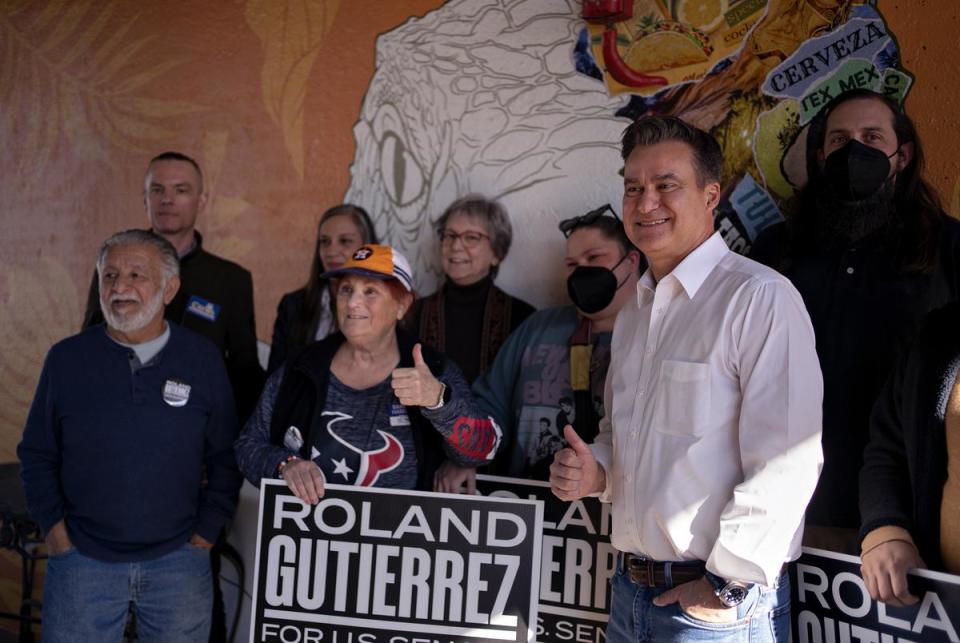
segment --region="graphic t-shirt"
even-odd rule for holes
[[[529,347],[525,350],[521,364],[522,374],[528,385],[533,380],[540,378],[539,385],[525,387],[525,402],[517,421],[517,450],[523,450],[527,455],[526,462],[521,464],[515,455],[511,475],[546,480],[549,476],[549,467],[556,452],[567,446],[563,436],[564,427],[568,424],[573,425],[575,420],[575,411],[571,406],[573,393],[569,386],[569,346],[551,346],[547,351]],[[594,336],[590,370],[591,396],[598,421],[604,416],[603,401],[603,388],[610,361],[610,333],[599,333]],[[541,355],[551,355],[560,366],[539,362]],[[558,404],[560,411],[553,413],[553,404]],[[555,382],[562,382],[562,392]],[[553,386],[546,385],[547,380],[554,382]]]
[[[315,417],[311,435],[312,443],[311,456],[323,473],[327,483],[402,489],[415,489],[417,476],[417,461],[410,419],[405,408],[394,395],[389,379],[368,389],[356,390],[344,384],[331,372],[327,391],[326,408]]]
[[[577,326],[577,313],[573,305],[539,311],[527,319],[508,339],[498,354],[490,370],[474,383],[473,391],[481,408],[498,422],[504,431],[504,445],[490,471],[497,474],[523,478],[547,479],[554,453],[564,447],[563,433],[564,425],[575,420],[572,404],[575,395],[570,387],[570,353],[569,340]],[[603,401],[604,383],[609,366],[611,333],[594,333],[590,372],[591,396],[598,419],[604,416]]]

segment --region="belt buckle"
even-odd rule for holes
[[[648,558],[632,555],[628,557],[628,566],[630,573],[630,578],[635,584],[646,587],[654,587],[653,561]]]

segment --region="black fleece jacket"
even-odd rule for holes
[[[912,345],[899,359],[873,410],[870,428],[870,441],[864,453],[864,463],[860,475],[860,510],[862,518],[860,537],[881,526],[896,525],[909,530],[925,562],[934,570],[941,565],[940,544],[940,517],[943,488],[947,475],[945,420],[946,407],[960,367],[960,302],[954,302],[930,314]]]

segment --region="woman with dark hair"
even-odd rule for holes
[[[341,268],[355,250],[365,244],[378,242],[369,216],[363,208],[350,204],[341,204],[328,209],[320,218],[310,274],[306,286],[283,296],[278,307],[267,371],[272,373],[291,355],[311,342],[325,338],[336,329],[335,315],[328,280],[322,276],[324,272]]]
[[[500,347],[512,331],[535,310],[532,306],[503,292],[493,284],[499,265],[507,255],[512,239],[512,228],[505,209],[497,202],[478,195],[468,195],[455,201],[446,209],[437,222],[441,261],[446,280],[438,291],[417,303],[404,323],[426,344],[444,352],[458,364],[470,383],[489,368]]]
[[[236,442],[237,462],[248,480],[258,486],[262,478],[282,477],[297,497],[316,505],[328,483],[408,489],[432,490],[435,471],[445,457],[463,466],[475,466],[491,461],[500,442],[499,430],[488,417],[481,416],[466,381],[455,364],[440,353],[419,343],[397,326],[414,300],[411,269],[406,259],[389,247],[369,243],[359,248],[343,266],[322,275],[334,278],[338,331],[298,352],[269,377],[256,409]]]

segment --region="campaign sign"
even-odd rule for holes
[[[547,482],[481,475],[477,475],[477,491],[488,497],[522,498],[542,500],[544,509],[542,557],[540,562],[539,617],[537,625],[537,640],[541,642],[572,641],[576,643],[597,643],[605,640],[605,628],[610,607],[609,580],[615,570],[616,555],[609,538],[611,524],[610,505],[595,498],[585,498],[570,503],[554,497]]]
[[[804,548],[802,556],[790,568],[792,599],[792,642],[797,643],[829,643],[866,642],[882,643],[911,642],[957,642],[960,623],[960,577],[922,570],[911,572],[909,576],[909,588],[920,600],[917,604],[904,608],[891,607],[871,599],[860,573],[860,558],[811,548]]]
[[[296,498],[282,480],[264,480],[262,484],[250,641],[289,643],[478,643],[484,641],[532,642],[534,638],[543,512],[541,503],[523,500],[328,485],[319,504],[311,506]]]

